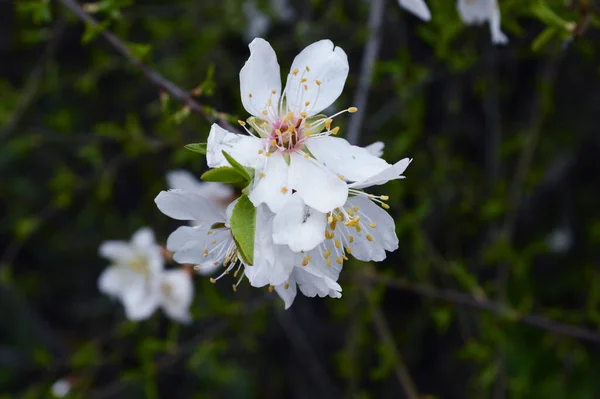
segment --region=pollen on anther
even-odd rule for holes
[[[352,250],[350,246],[346,246],[345,249],[347,253],[351,254],[352,252]]]
[[[310,101],[306,101],[304,105],[307,107],[310,105]]]
[[[390,206],[388,204],[384,203],[382,203],[381,206],[385,209],[390,209]]]
[[[342,263],[343,265],[343,261],[341,257],[337,257],[336,260],[337,263],[341,265]]]
[[[268,111],[266,110],[264,110],[260,113],[265,116],[268,114]]]
[[[281,193],[284,194],[285,194],[289,191],[288,190],[286,187],[282,187],[281,189]]]
[[[353,243],[354,242],[354,238],[351,234],[349,237],[349,243]]]
[[[232,284],[232,288],[233,292],[236,292],[237,290],[237,286],[234,284]]]
[[[270,293],[272,293],[274,289],[274,286],[272,285],[270,285],[268,289]]]
[[[331,259],[327,259],[326,264],[326,265],[328,268],[331,264]]]
[[[195,270],[199,270],[200,268],[200,266],[198,265],[194,265],[193,268]]]
[[[246,124],[247,123],[241,120],[238,120],[238,124],[242,126],[245,126]]]
[[[389,196],[387,195],[381,195],[380,198],[382,201],[387,201],[389,200]]]
[[[309,154],[307,152],[305,155],[304,153],[304,158],[307,159],[309,158]]]
[[[310,72],[310,70],[309,66],[305,66],[306,71],[309,72]]]
[[[305,83],[304,85],[304,90],[307,91],[308,89],[308,87]]]
[[[331,132],[333,135],[337,135],[340,129],[339,127],[335,127],[335,128],[331,130]]]
[[[258,149],[258,154],[263,154],[264,152],[261,148],[259,151]]]
[[[344,180],[345,176],[344,175],[340,175],[338,176],[340,180]]]
[[[216,280],[215,279],[211,277],[209,280],[211,283],[215,284],[216,282]]]
[[[216,239],[215,239],[211,241],[212,246],[213,245],[216,244]]]
[[[307,117],[307,113],[305,112],[301,112],[300,115],[302,118],[306,118]]]
[[[288,290],[286,289],[289,289],[290,285],[289,283],[285,283],[284,288],[284,289]]]
[[[369,234],[367,234],[366,237],[369,242],[372,242],[373,241],[373,237]]]
[[[271,153],[270,152],[266,152],[265,155],[266,157],[270,157]]]
[[[372,228],[376,228],[376,226],[377,226],[375,222],[372,222],[368,225]]]
[[[263,172],[259,173],[259,178],[264,178],[265,177],[265,173],[261,173]]]
[[[312,131],[306,131],[305,134],[306,137],[310,137],[312,133],[310,132]]]
[[[348,110],[349,113],[354,113],[358,111],[359,110],[355,107],[349,107]]]
[[[332,121],[331,119],[327,119],[325,122],[325,126],[326,130],[330,130]]]
[[[271,92],[272,94],[276,94],[276,90],[274,88]]]
[[[307,82],[307,79],[306,78],[302,78],[301,81],[301,83],[303,83]]]
[[[272,139],[274,140],[271,140],[271,145],[276,147],[277,145],[277,144],[276,140]]]
[[[315,82],[319,87],[321,85],[321,81],[317,80]]]
[[[281,136],[282,133],[280,129],[276,129],[276,131],[275,131],[277,136]]]
[[[339,249],[341,246],[341,242],[339,239],[335,241],[335,247]]]
[[[211,235],[212,233],[212,232],[210,229],[207,233],[207,235]]]
[[[293,70],[292,73],[295,77],[297,75],[299,71],[298,68],[297,68]]]
[[[253,96],[250,92],[249,94],[249,98],[252,98]]]

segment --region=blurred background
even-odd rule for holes
[[[466,26],[460,20],[454,0],[427,0],[433,19],[427,24],[399,7],[395,0],[171,0],[105,0],[83,4],[67,0],[2,0],[0,12],[0,398],[49,398],[57,381],[69,385],[71,398],[600,398],[600,186],[598,179],[600,92],[596,3],[584,0],[501,0],[502,28],[511,41],[505,46],[492,46],[488,26]],[[180,168],[199,176],[206,168],[204,156],[183,149],[184,144],[205,141],[212,121],[246,119],[239,95],[238,73],[248,55],[247,43],[260,35],[276,48],[283,74],[302,47],[326,37],[347,52],[351,68],[346,87],[336,107],[359,106],[361,112],[336,118],[342,132],[361,145],[383,140],[387,162],[414,157],[404,180],[386,184],[401,248],[378,265],[348,261],[341,275],[342,299],[298,297],[288,312],[275,294],[242,283],[235,294],[227,278],[213,285],[204,277],[195,277],[194,321],[188,325],[176,325],[158,312],[146,322],[126,321],[121,305],[98,292],[97,278],[108,263],[96,255],[100,242],[110,239],[128,240],[141,226],[152,226],[160,243],[179,225],[158,211],[152,199],[166,186],[165,173]],[[158,87],[139,67],[156,71],[182,89],[183,102]],[[101,25],[81,22],[86,11]],[[106,41],[105,32],[113,32],[120,42]],[[79,16],[64,5],[81,5]],[[130,53],[127,57],[115,50],[115,43]]]

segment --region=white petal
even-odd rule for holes
[[[403,8],[425,21],[429,21],[431,19],[431,15],[429,10],[424,0],[398,0],[399,5]]]
[[[275,244],[288,245],[292,251],[297,252],[311,250],[321,243],[325,238],[324,233],[327,222],[325,214],[317,211],[305,205],[299,195],[295,194],[289,198],[284,207],[284,211],[277,214],[273,220],[273,241]]]
[[[181,220],[194,220],[200,223],[207,223],[224,222],[226,218],[212,206],[208,200],[197,194],[189,193],[182,190],[170,190],[168,191],[163,191],[155,198],[155,202],[162,213],[174,219]]]
[[[170,318],[183,323],[191,322],[191,316],[189,312],[189,308],[193,301],[194,288],[191,276],[183,269],[165,271],[162,276],[161,287],[162,296],[161,301],[161,305],[166,315]]]
[[[281,92],[281,82],[280,69],[275,52],[268,42],[261,38],[256,38],[249,44],[250,56],[243,67],[240,72],[240,90],[243,105],[247,112],[258,117],[263,117],[261,112],[267,108],[267,104],[271,99],[272,109],[276,109]],[[274,89],[275,94],[271,94]]]
[[[297,75],[289,74],[285,89],[288,108],[298,113],[306,108],[309,116],[317,114],[329,106],[341,95],[349,70],[348,58],[343,49],[337,47],[329,40],[321,40],[308,46],[297,55],[292,64],[291,71],[298,69]],[[305,102],[310,102],[309,108],[304,107]],[[301,81],[307,79],[306,83]],[[321,83],[316,84],[317,80]]]
[[[492,40],[493,44],[506,44],[509,40],[501,30],[500,23],[501,17],[499,8],[496,0],[458,0],[457,8],[460,16],[464,23],[470,25],[481,24],[489,21]]]
[[[358,196],[349,198],[347,206],[352,208],[356,206],[359,208],[358,212],[361,217],[360,221],[361,233],[357,232],[353,229],[349,229],[345,236],[352,235],[355,241],[349,245],[352,251],[351,253],[356,259],[364,261],[382,261],[386,256],[385,251],[392,252],[398,248],[398,239],[395,232],[395,226],[393,218],[384,210],[365,197]],[[341,233],[348,228],[342,224],[337,226]],[[371,227],[369,223],[375,223],[375,227]],[[371,240],[367,239],[367,234],[371,236]]]
[[[194,193],[201,194],[201,182],[192,174],[184,170],[175,170],[167,173],[166,176],[167,183],[170,189],[180,189],[185,191]]]
[[[292,272],[296,256],[287,246],[277,245],[273,244],[272,237],[272,227],[274,214],[270,212],[263,206],[257,208],[257,221],[255,237],[254,265],[245,267],[245,273],[251,285],[255,287],[261,287],[267,285],[277,286],[285,282],[289,277]]]
[[[377,157],[381,157],[383,154],[383,152],[385,145],[382,141],[377,141],[363,148],[366,150],[372,155],[373,155]]]
[[[284,302],[285,309],[287,310],[293,303],[297,293],[296,282],[291,276],[288,281],[277,286],[275,286],[275,290],[280,297]]]
[[[198,271],[202,274],[210,274],[220,266],[220,260],[222,260],[233,242],[229,229],[221,229],[211,230],[211,234],[207,234],[210,229],[210,225],[204,225],[195,227],[182,226],[172,233],[167,240],[167,249],[174,252],[173,259],[180,264],[192,264],[201,266]],[[213,263],[218,260],[217,266]]]
[[[329,296],[332,291],[339,293],[342,289],[335,281],[332,281],[326,277],[317,277],[304,271],[305,270],[297,267],[294,271],[294,275],[301,292],[308,297],[313,297],[317,296],[322,297]],[[336,296],[333,297],[338,297],[342,295]]]
[[[348,186],[344,181],[311,158],[306,158],[302,155],[293,152],[291,159],[290,177],[289,178],[291,187],[295,189],[305,204],[323,213],[327,213],[338,207],[342,206],[346,201],[348,194]]]
[[[305,266],[301,266],[302,263],[296,265],[296,267],[300,267],[306,272],[321,278],[326,277],[334,282],[338,280],[343,264],[338,263],[337,259],[341,252],[341,248],[339,249],[335,247],[335,241],[339,238],[340,232],[336,229],[336,240],[326,240],[316,248],[305,253],[311,258]],[[330,254],[328,258],[324,256],[327,250],[329,250]],[[327,265],[327,259],[331,260]]]
[[[344,139],[330,136],[314,137],[306,140],[306,145],[315,158],[334,173],[349,181],[361,181],[382,171],[390,166],[387,162],[382,159],[371,154],[364,148],[352,145]]]
[[[160,301],[160,296],[157,285],[154,282],[146,280],[147,281],[139,281],[128,287],[121,299],[124,305],[126,317],[130,320],[138,321],[141,320],[146,319],[151,316],[159,305]]]
[[[393,165],[382,171],[362,181],[360,181],[350,184],[349,187],[358,189],[372,186],[385,184],[389,181],[397,179],[403,179],[404,177],[402,175],[408,166],[412,161],[412,159],[404,158]]]
[[[110,266],[103,271],[98,280],[98,288],[103,293],[115,297],[121,297],[130,285],[131,286],[136,281],[143,279],[143,276],[135,272],[131,269],[123,266]]]
[[[256,184],[250,193],[249,198],[255,206],[265,203],[271,210],[276,213],[280,211],[292,192],[288,179],[289,167],[283,156],[280,152],[274,152],[270,157],[266,157],[266,167],[263,169],[256,169]]]
[[[132,237],[131,242],[136,248],[143,249],[154,247],[156,245],[155,240],[154,233],[151,228],[145,227],[135,232]]]
[[[125,262],[133,257],[133,251],[129,243],[124,241],[104,241],[99,248],[99,255],[115,263],[120,263]]]
[[[263,144],[261,139],[250,136],[231,133],[216,124],[212,124],[207,143],[207,155],[206,153],[207,164],[210,168],[214,168],[224,166],[230,166],[228,162],[223,155],[222,151],[226,152],[239,163],[244,166],[252,167],[256,167],[259,157],[258,151],[263,149]]]

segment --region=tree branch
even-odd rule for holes
[[[210,122],[218,120],[221,125],[228,130],[235,131],[235,128],[224,119],[215,117],[206,112],[202,105],[195,101],[192,95],[158,73],[134,56],[129,48],[116,36],[108,30],[104,29],[99,33],[117,51],[143,72],[146,77],[155,85],[169,94],[178,101],[182,102],[190,109],[202,115]],[[95,19],[84,11],[82,7],[74,0],[59,0],[63,5],[77,15],[80,20],[95,27],[99,25]]]

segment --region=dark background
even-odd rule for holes
[[[206,107],[204,114],[186,112],[175,98],[161,102],[158,88],[99,35],[100,30],[85,26],[61,1],[0,1],[0,398],[46,398],[55,380],[69,379],[73,398],[319,398],[324,397],[389,398],[455,398],[600,398],[600,272],[598,263],[600,236],[600,186],[598,182],[600,91],[599,36],[593,14],[586,15],[584,0],[567,9],[563,1],[501,0],[502,27],[511,40],[507,46],[492,47],[487,26],[464,27],[452,0],[428,0],[434,20],[425,24],[388,0],[374,34],[367,25],[375,1],[289,0],[293,15],[279,12],[270,0],[255,3],[269,25],[263,32],[244,1],[101,1],[95,14],[143,62],[187,91],[201,86],[197,101]],[[141,226],[151,226],[162,243],[177,224],[157,211],[153,199],[166,185],[165,172],[183,168],[199,176],[205,168],[203,156],[182,149],[184,144],[206,140],[212,117],[246,119],[239,97],[238,72],[248,55],[247,43],[258,33],[273,44],[284,73],[302,47],[326,37],[347,51],[351,67],[346,89],[336,104],[340,109],[352,105],[359,86],[364,48],[373,35],[381,41],[359,139],[361,146],[379,140],[386,142],[384,157],[390,163],[406,156],[414,158],[404,180],[389,183],[381,192],[389,195],[401,248],[378,265],[349,261],[341,275],[342,299],[311,299],[300,296],[286,313],[277,295],[242,284],[234,294],[227,279],[213,285],[198,275],[192,325],[178,326],[159,313],[141,323],[126,322],[120,305],[100,294],[95,281],[107,263],[96,255],[101,241],[128,238]],[[566,22],[591,21],[567,44]],[[353,119],[338,117],[343,134]]]

